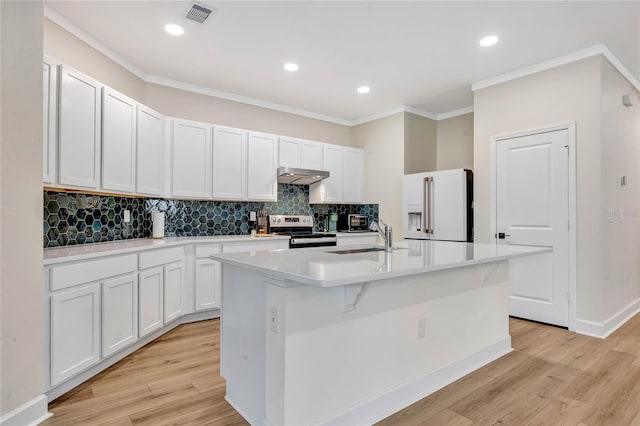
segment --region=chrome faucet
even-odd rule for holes
[[[380,219],[379,220],[380,224],[384,225],[384,232],[380,229],[380,225],[376,222],[372,222],[369,226],[369,230],[378,232],[379,234],[384,240],[385,252],[392,252],[393,237],[392,236],[392,227]]]

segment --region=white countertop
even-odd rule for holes
[[[231,235],[229,236],[187,237],[171,237],[160,239],[153,239],[149,238],[139,239],[133,239],[99,243],[50,248],[44,249],[43,260],[44,265],[87,259],[93,257],[138,252],[142,250],[162,248],[185,244],[202,243],[223,243],[249,241],[259,242],[265,240],[288,240],[289,236],[281,236],[273,235],[258,237],[253,237],[249,235]]]
[[[289,280],[304,284],[325,287],[331,287],[411,275],[498,261],[519,257],[551,252],[552,248],[523,246],[511,247],[506,245],[416,240],[407,240],[398,244],[398,248],[391,253],[383,251],[349,254],[336,254],[331,252],[364,247],[358,246],[330,247],[288,250],[260,251],[253,253],[232,253],[210,255],[212,259],[261,272],[266,275]]]

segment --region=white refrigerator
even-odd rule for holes
[[[411,174],[405,175],[403,179],[403,235],[405,239],[424,239],[450,241],[462,241],[471,242],[473,238],[473,175],[471,170],[461,169],[449,170]]]

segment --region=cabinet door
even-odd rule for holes
[[[209,198],[211,194],[211,127],[205,123],[201,123],[175,119],[172,123],[172,136],[171,140],[172,150],[172,195],[176,197],[181,196],[199,198]]]
[[[237,129],[219,127],[215,127],[213,134],[213,199],[245,200],[247,195],[247,132]]]
[[[59,292],[51,296],[51,386],[55,385],[96,363],[100,358],[100,285],[96,283],[72,290]]]
[[[170,265],[164,266],[164,322],[165,324],[182,315],[183,284],[184,282],[184,267],[183,262],[179,262]]]
[[[302,141],[300,149],[300,168],[306,169],[319,170],[327,170],[323,168],[323,144],[317,142],[307,141]]]
[[[163,323],[163,267],[151,269],[139,273],[139,336],[143,337],[152,332],[162,327]]]
[[[221,286],[221,266],[219,262],[208,259],[195,259],[195,311],[219,308],[221,300],[220,296]]]
[[[330,177],[322,181],[324,188],[324,197],[323,202],[343,202],[343,147],[334,145],[325,145],[323,151],[323,169],[330,172]]]
[[[133,273],[122,277],[103,282],[102,285],[102,356],[105,357],[136,341],[138,336],[138,283],[137,274]]]
[[[343,159],[344,163],[343,186],[343,201],[346,203],[362,203],[364,199],[364,150],[353,148],[344,148],[344,155]]]
[[[101,84],[63,64],[60,69],[61,73],[59,94],[60,98],[59,109],[58,171],[60,184],[96,189],[99,185],[101,118]]]
[[[43,64],[43,183],[50,184],[55,183],[56,177],[56,165],[57,123],[57,95],[58,87],[57,83],[58,67],[54,61],[45,57]]]
[[[278,157],[277,140],[276,136],[251,132],[249,133],[248,148],[248,187],[247,196],[249,200],[277,201],[277,161]]]
[[[130,193],[134,192],[135,182],[136,126],[136,102],[129,98],[107,87],[103,87],[102,99],[103,103],[102,110],[102,188],[106,190]]]
[[[161,196],[164,192],[165,173],[164,172],[164,119],[162,115],[143,105],[138,104],[137,111],[137,139],[136,172],[137,176],[136,181],[136,192],[140,194]]]
[[[280,167],[285,167],[300,168],[300,157],[301,141],[289,138],[281,137],[279,140],[279,159],[278,163]]]

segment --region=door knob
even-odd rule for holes
[[[510,234],[506,234],[502,232],[498,233],[494,236],[498,239],[505,239],[505,237],[510,237]]]

